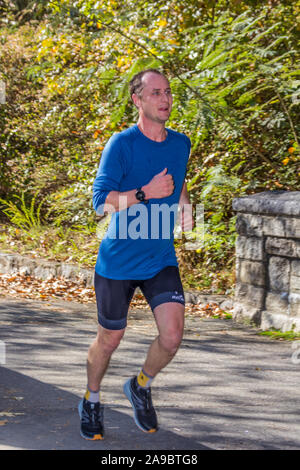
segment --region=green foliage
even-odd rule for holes
[[[299,190],[299,90],[299,2],[281,1],[224,1],[155,0],[118,2],[114,0],[61,0],[37,2],[25,1],[3,3],[7,21],[1,21],[0,78],[8,84],[5,106],[0,105],[0,195],[5,201],[14,203],[14,194],[39,194],[45,201],[41,208],[41,215],[57,228],[64,227],[65,232],[79,224],[92,234],[96,222],[91,203],[92,185],[103,147],[110,136],[136,122],[137,114],[128,94],[128,82],[135,73],[147,67],[158,67],[168,75],[174,95],[174,106],[168,126],[189,135],[193,144],[187,177],[192,202],[205,204],[205,248],[197,253],[179,253],[187,266],[203,266],[214,270],[221,266],[234,266],[235,218],[231,208],[233,197],[269,189]]]
[[[20,229],[27,231],[33,228],[37,229],[41,228],[41,223],[42,223],[40,215],[42,203],[45,201],[41,200],[37,205],[36,203],[37,193],[33,196],[29,204],[26,201],[24,192],[22,192],[21,196],[15,195],[15,199],[17,200],[17,203],[12,202],[12,200],[5,200],[0,198],[0,202],[2,205],[2,210],[4,214],[8,217],[11,223],[15,225]]]
[[[266,336],[272,339],[279,340],[287,340],[289,341],[300,340],[300,333],[297,333],[291,330],[291,331],[282,332],[282,331],[271,329],[272,330],[259,332],[259,335],[264,336]]]

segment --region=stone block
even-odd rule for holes
[[[14,265],[14,259],[13,255],[9,255],[4,253],[2,254],[1,252],[0,257],[0,272],[6,274],[6,273],[10,273]]]
[[[241,260],[240,275],[240,281],[243,283],[247,283],[256,286],[265,286],[265,266],[263,262],[243,260]]]
[[[235,301],[244,304],[260,309],[264,309],[264,302],[265,292],[264,288],[242,283],[237,283],[235,291]]]
[[[271,237],[267,237],[265,247],[266,253],[271,254],[275,254],[279,256],[284,256],[291,257],[300,258],[300,240],[296,240],[283,238]]]
[[[289,315],[289,296],[288,292],[276,293],[272,292],[268,292],[266,296],[265,305],[265,309],[269,311],[270,312],[275,312],[287,315],[288,313]]]
[[[289,296],[289,314],[294,317],[300,317],[300,294],[295,293],[291,293]]]
[[[282,216],[263,216],[262,219],[262,232],[265,236],[284,237],[286,232],[285,226],[285,222],[286,218]]]
[[[290,261],[286,258],[279,257],[275,256],[271,256],[269,260],[268,270],[269,282],[270,290],[274,291],[283,292],[288,292],[289,290]]]
[[[45,263],[46,264],[41,264],[37,265],[33,271],[31,271],[31,275],[39,279],[45,280],[51,278],[56,277],[56,271],[57,273],[55,266]]]
[[[237,257],[236,256],[235,265],[235,270],[236,282],[240,282],[240,273],[241,259]]]
[[[292,260],[291,263],[291,274],[295,276],[299,276],[300,278],[300,259],[298,260]]]
[[[238,235],[236,242],[236,257],[252,260],[263,260],[263,238],[259,237],[249,237]]]
[[[290,289],[291,293],[300,293],[300,260],[292,260],[291,263],[290,285]]]
[[[222,310],[226,311],[228,310],[232,310],[234,305],[233,299],[229,298],[221,302],[220,302],[219,306]]]
[[[300,295],[300,276],[295,276],[291,275],[290,280],[290,289],[291,293],[299,293]]]
[[[268,191],[264,191],[259,193],[238,198],[234,198],[232,205],[234,211],[238,211],[248,213],[265,214],[278,216],[276,215],[300,216],[300,191],[274,190],[270,190]]]
[[[62,263],[60,267],[61,273],[60,275],[64,278],[68,279],[72,278],[76,278],[77,275],[78,277],[79,268],[78,266],[71,264]]]
[[[292,330],[295,332],[300,332],[300,318],[294,318],[290,319],[292,320]]]
[[[295,318],[285,315],[268,311],[263,311],[261,314],[261,320],[260,327],[263,331],[272,329],[279,330],[283,332],[289,331],[300,332],[300,318]]]
[[[261,320],[261,310],[238,302],[234,302],[233,315],[233,319],[238,322],[242,322],[247,321],[252,322],[257,325],[259,325]]]
[[[238,213],[236,221],[236,230],[239,235],[246,236],[255,236],[260,237],[262,234],[263,222],[261,216],[253,214]]]
[[[265,305],[266,310],[270,312],[274,312],[290,316],[291,317],[300,317],[300,294],[294,293],[282,292],[281,294],[272,292],[268,292],[266,296],[266,300]]]
[[[285,223],[285,237],[290,238],[300,239],[300,218],[296,218],[292,217],[293,218],[288,217],[290,218],[286,218]]]
[[[79,278],[83,281],[86,287],[93,287],[94,285],[94,269],[81,269],[79,274]]]

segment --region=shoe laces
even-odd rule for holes
[[[86,409],[87,412],[90,420],[93,424],[97,424],[101,422],[102,410],[102,406],[101,408],[100,403],[91,403]]]
[[[149,411],[152,407],[151,389],[149,388],[143,389],[141,388],[140,390],[144,397],[146,408]]]

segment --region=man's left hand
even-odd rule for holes
[[[181,215],[180,213],[181,221],[181,227],[183,232],[191,231],[194,227],[194,220],[193,215],[192,204],[183,204],[181,207]]]

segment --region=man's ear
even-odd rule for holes
[[[132,99],[137,109],[139,109],[139,101],[140,99],[137,94],[133,93],[132,95]]]

